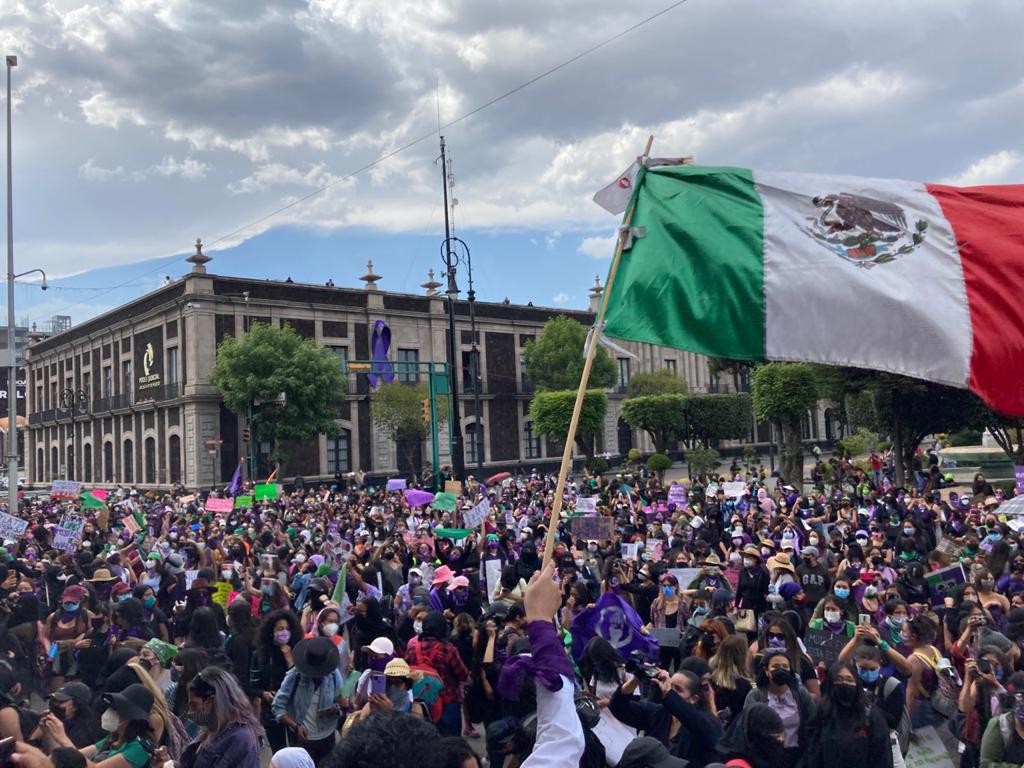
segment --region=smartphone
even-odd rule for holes
[[[871,618],[869,614],[858,614],[858,625],[863,626],[870,626],[871,622]]]
[[[13,765],[12,760],[11,759],[15,749],[15,737],[8,737],[0,740],[0,766],[4,767]]]
[[[370,694],[386,694],[386,677],[383,673],[373,672],[370,679]]]

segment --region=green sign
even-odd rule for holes
[[[279,496],[280,486],[275,483],[266,483],[264,484],[257,484],[254,488],[254,496],[256,501],[265,500],[271,500],[275,499]]]
[[[87,493],[82,493],[80,497],[82,501],[81,505],[82,509],[90,510],[103,509],[105,508],[105,503],[90,493],[86,492]]]
[[[433,508],[443,511],[453,511],[456,509],[457,497],[454,493],[442,492],[436,494],[431,505]]]
[[[251,508],[253,504],[253,496],[237,496],[234,500],[234,508],[236,509]]]

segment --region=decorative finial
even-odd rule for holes
[[[195,244],[195,253],[186,259],[186,261],[193,264],[192,273],[206,273],[205,264],[212,260],[209,256],[205,255],[202,251],[202,241],[198,237]]]
[[[599,297],[603,293],[604,289],[601,284],[599,275],[595,275],[595,281],[594,286],[589,289],[590,297]]]
[[[421,288],[425,289],[427,296],[434,296],[438,295],[438,289],[442,285],[435,280],[435,274],[432,268],[428,270],[428,281],[420,285]]]
[[[383,277],[374,273],[372,260],[368,260],[367,265],[367,273],[359,278],[362,281],[366,283],[365,290],[378,290],[375,282]]]

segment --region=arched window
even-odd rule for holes
[[[123,456],[122,477],[124,483],[134,483],[133,462],[133,443],[131,439],[126,439],[123,445]]]
[[[54,445],[51,449],[51,459],[50,474],[51,478],[60,478],[60,457],[58,448]]]
[[[155,482],[156,472],[156,461],[155,438],[149,437],[144,440],[144,483],[151,484]]]
[[[93,482],[92,475],[92,445],[88,443],[83,446],[83,482],[89,483]]]
[[[539,435],[534,434],[533,429],[532,421],[525,422],[523,430],[524,434],[524,445],[525,449],[524,454],[525,458],[530,459],[541,458],[541,439]]]
[[[351,430],[342,428],[336,438],[327,438],[327,471],[330,473],[351,471]]]
[[[620,417],[618,420],[617,427],[618,451],[621,456],[626,456],[633,447],[633,435],[631,427]]]
[[[181,438],[177,435],[171,435],[168,442],[168,463],[171,483],[179,483],[182,481],[181,460]]]
[[[45,478],[45,453],[43,447],[38,447],[36,454],[36,482],[43,483]]]
[[[114,455],[112,442],[106,441],[103,447],[103,462],[102,473],[103,481],[107,483],[113,482],[114,472]]]
[[[478,460],[482,462],[484,458],[483,427],[474,421],[466,426],[465,437],[465,442],[466,460],[467,464],[476,464]]]

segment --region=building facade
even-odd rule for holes
[[[28,483],[39,486],[59,477],[95,484],[123,483],[149,487],[185,486],[203,488],[226,483],[249,447],[243,441],[244,419],[228,411],[210,381],[218,342],[226,336],[240,337],[253,323],[290,324],[298,333],[333,351],[344,373],[349,360],[369,360],[373,325],[383,319],[392,331],[391,356],[400,380],[412,383],[417,377],[409,363],[447,360],[447,298],[436,294],[434,282],[426,283],[427,296],[379,291],[371,268],[362,289],[219,276],[206,272],[206,256],[197,251],[192,272],[126,305],[28,346],[26,383],[28,423],[25,457]],[[523,372],[523,349],[554,315],[567,314],[589,327],[594,313],[475,301],[475,346],[468,301],[456,300],[457,370],[467,472],[472,473],[480,460],[486,471],[517,466],[550,466],[560,460],[562,448],[534,434],[527,410],[533,391]],[[366,374],[349,374],[347,397],[337,415],[341,435],[295,446],[282,475],[314,480],[356,470],[379,475],[410,471],[408,446],[397,446],[373,425]],[[618,417],[630,376],[669,367],[685,377],[692,392],[713,389],[705,357],[652,345],[623,343],[635,357],[619,356],[619,384],[609,392],[609,407],[598,450],[622,456],[631,448],[652,450],[645,434],[631,431]],[[266,473],[270,445],[257,446],[258,474]],[[429,460],[429,440],[411,451]],[[442,438],[440,462],[449,464],[448,441]],[[600,296],[600,286],[591,290],[593,308]]]

